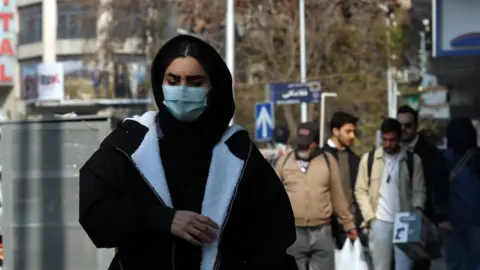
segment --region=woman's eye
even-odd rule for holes
[[[196,87],[198,87],[202,86],[203,82],[204,81],[201,81],[197,82],[192,82],[192,85]]]
[[[173,85],[177,84],[177,81],[175,80],[169,80],[166,82],[170,85]]]

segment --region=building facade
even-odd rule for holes
[[[131,99],[147,99],[148,92],[146,62],[145,56],[139,45],[140,41],[139,35],[125,32],[134,28],[134,13],[129,14],[115,25],[115,29],[107,29],[113,16],[106,11],[99,12],[99,8],[89,4],[97,1],[27,0],[16,0],[16,23],[18,31],[18,40],[16,50],[17,62],[14,87],[11,97],[3,106],[10,119],[18,119],[24,117],[31,107],[39,107],[40,87],[37,80],[41,78],[40,63],[60,63],[63,67],[64,78],[62,84],[64,91],[64,99],[57,106],[86,106],[97,100],[124,103]],[[123,38],[113,53],[106,56],[105,47],[106,39]]]

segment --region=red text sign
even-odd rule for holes
[[[13,85],[13,80],[15,67],[16,57],[16,36],[15,29],[14,16],[16,1],[12,0],[1,0],[2,4],[0,10],[0,31],[2,31],[2,37],[0,40],[0,85]]]

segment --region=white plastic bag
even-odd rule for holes
[[[347,239],[341,250],[335,250],[335,264],[336,270],[368,270],[368,264],[365,259],[363,248],[358,238],[354,243],[348,239]]]

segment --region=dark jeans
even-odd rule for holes
[[[448,270],[480,270],[480,227],[469,227],[471,228],[447,230],[441,230],[441,233],[443,240],[445,252],[445,258]]]

